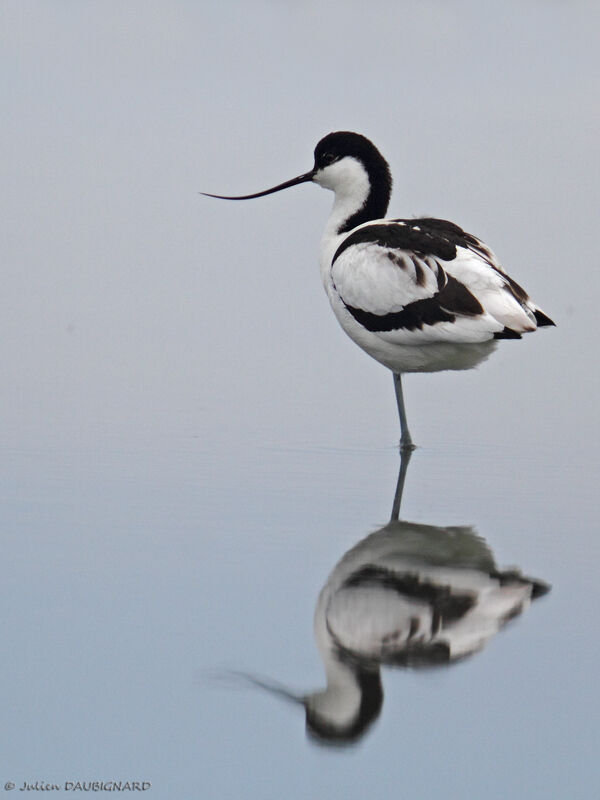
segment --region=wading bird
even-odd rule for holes
[[[525,576],[517,568],[498,569],[492,549],[471,526],[435,526],[400,519],[400,506],[411,450],[403,450],[390,522],[361,540],[342,556],[328,577],[318,597],[314,615],[314,635],[326,676],[326,686],[308,693],[295,692],[277,681],[242,672],[229,674],[305,709],[306,731],[312,741],[326,745],[351,745],[360,741],[381,713],[384,697],[381,668],[440,669],[462,662],[480,652],[508,623],[530,608],[531,603],[551,590],[544,581]]]
[[[319,141],[314,152],[314,166],[310,171],[267,190],[244,196],[206,195],[223,199],[242,200],[264,196],[305,182],[313,182],[334,192],[336,198],[322,238],[320,260],[322,280],[335,315],[344,330],[362,349],[393,372],[401,429],[401,449],[408,450],[414,447],[408,427],[400,377],[405,372],[429,372],[472,368],[489,356],[499,338],[521,338],[521,334],[555,323],[533,303],[524,289],[505,272],[490,249],[484,243],[452,222],[436,218],[384,219],[391,194],[392,180],[388,164],[370,140],[354,132],[332,132]]]

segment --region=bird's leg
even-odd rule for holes
[[[401,434],[400,447],[401,451],[411,450],[415,449],[408,427],[404,403],[400,373],[393,373],[395,391],[401,427]]]
[[[408,466],[412,453],[412,448],[404,448],[400,450],[400,465],[391,517],[391,521],[397,521],[399,518],[400,509],[404,487]]]

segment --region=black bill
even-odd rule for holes
[[[236,200],[242,200],[258,198],[302,183],[312,181],[315,173],[314,169],[309,172],[303,174],[269,189],[256,193],[243,196],[225,196],[201,192],[205,196],[221,199]]]

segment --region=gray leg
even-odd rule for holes
[[[402,448],[400,452],[400,465],[392,511],[391,517],[391,521],[395,521],[399,520],[400,509],[404,487],[408,466],[412,453],[412,448]]]
[[[400,450],[411,450],[415,449],[408,427],[404,403],[400,373],[393,373],[394,383],[398,409],[400,421],[401,431]]]

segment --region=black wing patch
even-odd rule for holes
[[[362,243],[376,244],[388,248],[410,251],[421,256],[429,255],[448,261],[453,260],[456,256],[456,245],[459,237],[453,230],[460,231],[463,236],[467,235],[459,228],[451,223],[444,224],[453,228],[452,232],[435,224],[429,223],[442,223],[442,220],[415,219],[413,220],[394,220],[390,223],[367,225],[358,229],[345,238],[338,248],[333,258],[332,263],[349,247]]]
[[[451,262],[456,256],[456,247],[462,247],[472,250],[485,260],[491,266],[495,268],[492,253],[478,238],[468,233],[452,222],[441,219],[425,218],[395,219],[387,223],[366,225],[355,231],[345,238],[336,251],[332,263],[349,247],[362,243],[371,243],[390,248],[411,251],[421,256],[432,256]],[[516,283],[516,290],[524,292]]]
[[[452,659],[450,647],[448,643],[443,641],[435,641],[437,642],[425,643],[417,642],[409,644],[403,648],[393,652],[381,660],[387,665],[391,666],[417,668],[423,668],[434,667],[448,664]]]
[[[437,633],[443,624],[449,624],[455,622],[466,614],[473,606],[475,601],[472,595],[466,593],[460,594],[451,592],[450,587],[436,584],[425,580],[421,580],[417,574],[411,573],[396,573],[390,570],[373,565],[366,565],[348,578],[341,588],[348,588],[366,586],[378,586],[395,592],[405,597],[425,603],[430,606],[433,616],[432,633]]]
[[[371,332],[388,332],[401,329],[408,330],[423,329],[423,325],[433,325],[440,322],[453,322],[457,316],[475,316],[483,314],[483,308],[479,302],[464,285],[450,275],[446,274],[446,285],[432,297],[418,300],[408,304],[398,312],[379,315],[345,304],[347,309],[357,322]]]

